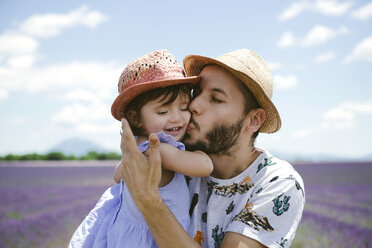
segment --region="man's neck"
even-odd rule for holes
[[[244,149],[240,149],[233,154],[223,155],[219,155],[211,154],[209,155],[213,162],[214,169],[211,175],[216,178],[223,179],[229,179],[234,177],[240,174],[252,164],[257,158],[261,152],[260,152],[252,146],[252,147]]]

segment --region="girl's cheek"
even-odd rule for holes
[[[185,120],[187,121],[185,122],[189,122],[191,117],[191,112],[187,111]]]

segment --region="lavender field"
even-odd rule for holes
[[[372,247],[372,162],[368,163],[299,164],[295,165],[296,170],[302,175],[304,181],[306,193],[306,202],[301,224],[299,228],[294,241],[291,247],[313,247],[362,248]]]
[[[115,161],[46,162],[16,162],[10,163],[0,162],[0,248],[66,247],[73,232],[89,211],[95,204],[101,194],[113,183],[112,176]],[[295,168],[299,171],[304,180],[306,193],[306,204],[303,218],[292,246],[293,248],[332,247],[348,248],[355,247],[372,247],[372,194],[372,162],[370,163],[313,164],[295,164]]]
[[[80,223],[95,204],[102,193],[113,184],[112,174],[114,169],[115,161],[54,162],[45,161],[41,162],[17,162],[5,164],[0,161],[0,244],[0,248],[66,247],[72,234]]]

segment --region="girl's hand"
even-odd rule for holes
[[[122,121],[122,128],[123,132],[121,140],[121,149],[123,157],[123,161],[124,165],[121,170],[121,176],[129,190],[134,201],[139,209],[145,207],[151,201],[161,200],[158,190],[158,186],[161,178],[161,168],[160,143],[157,134],[151,134],[149,138],[149,150],[150,156],[148,158],[142,154],[137,145],[134,137],[127,120],[123,118]]]

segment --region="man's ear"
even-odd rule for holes
[[[141,127],[141,123],[140,118],[134,110],[129,110],[126,117],[129,123],[134,126],[134,127],[139,128]]]
[[[249,132],[254,133],[260,129],[266,118],[266,113],[264,109],[260,108],[256,109],[254,109],[250,111],[248,115],[246,116],[245,125],[245,130]]]

